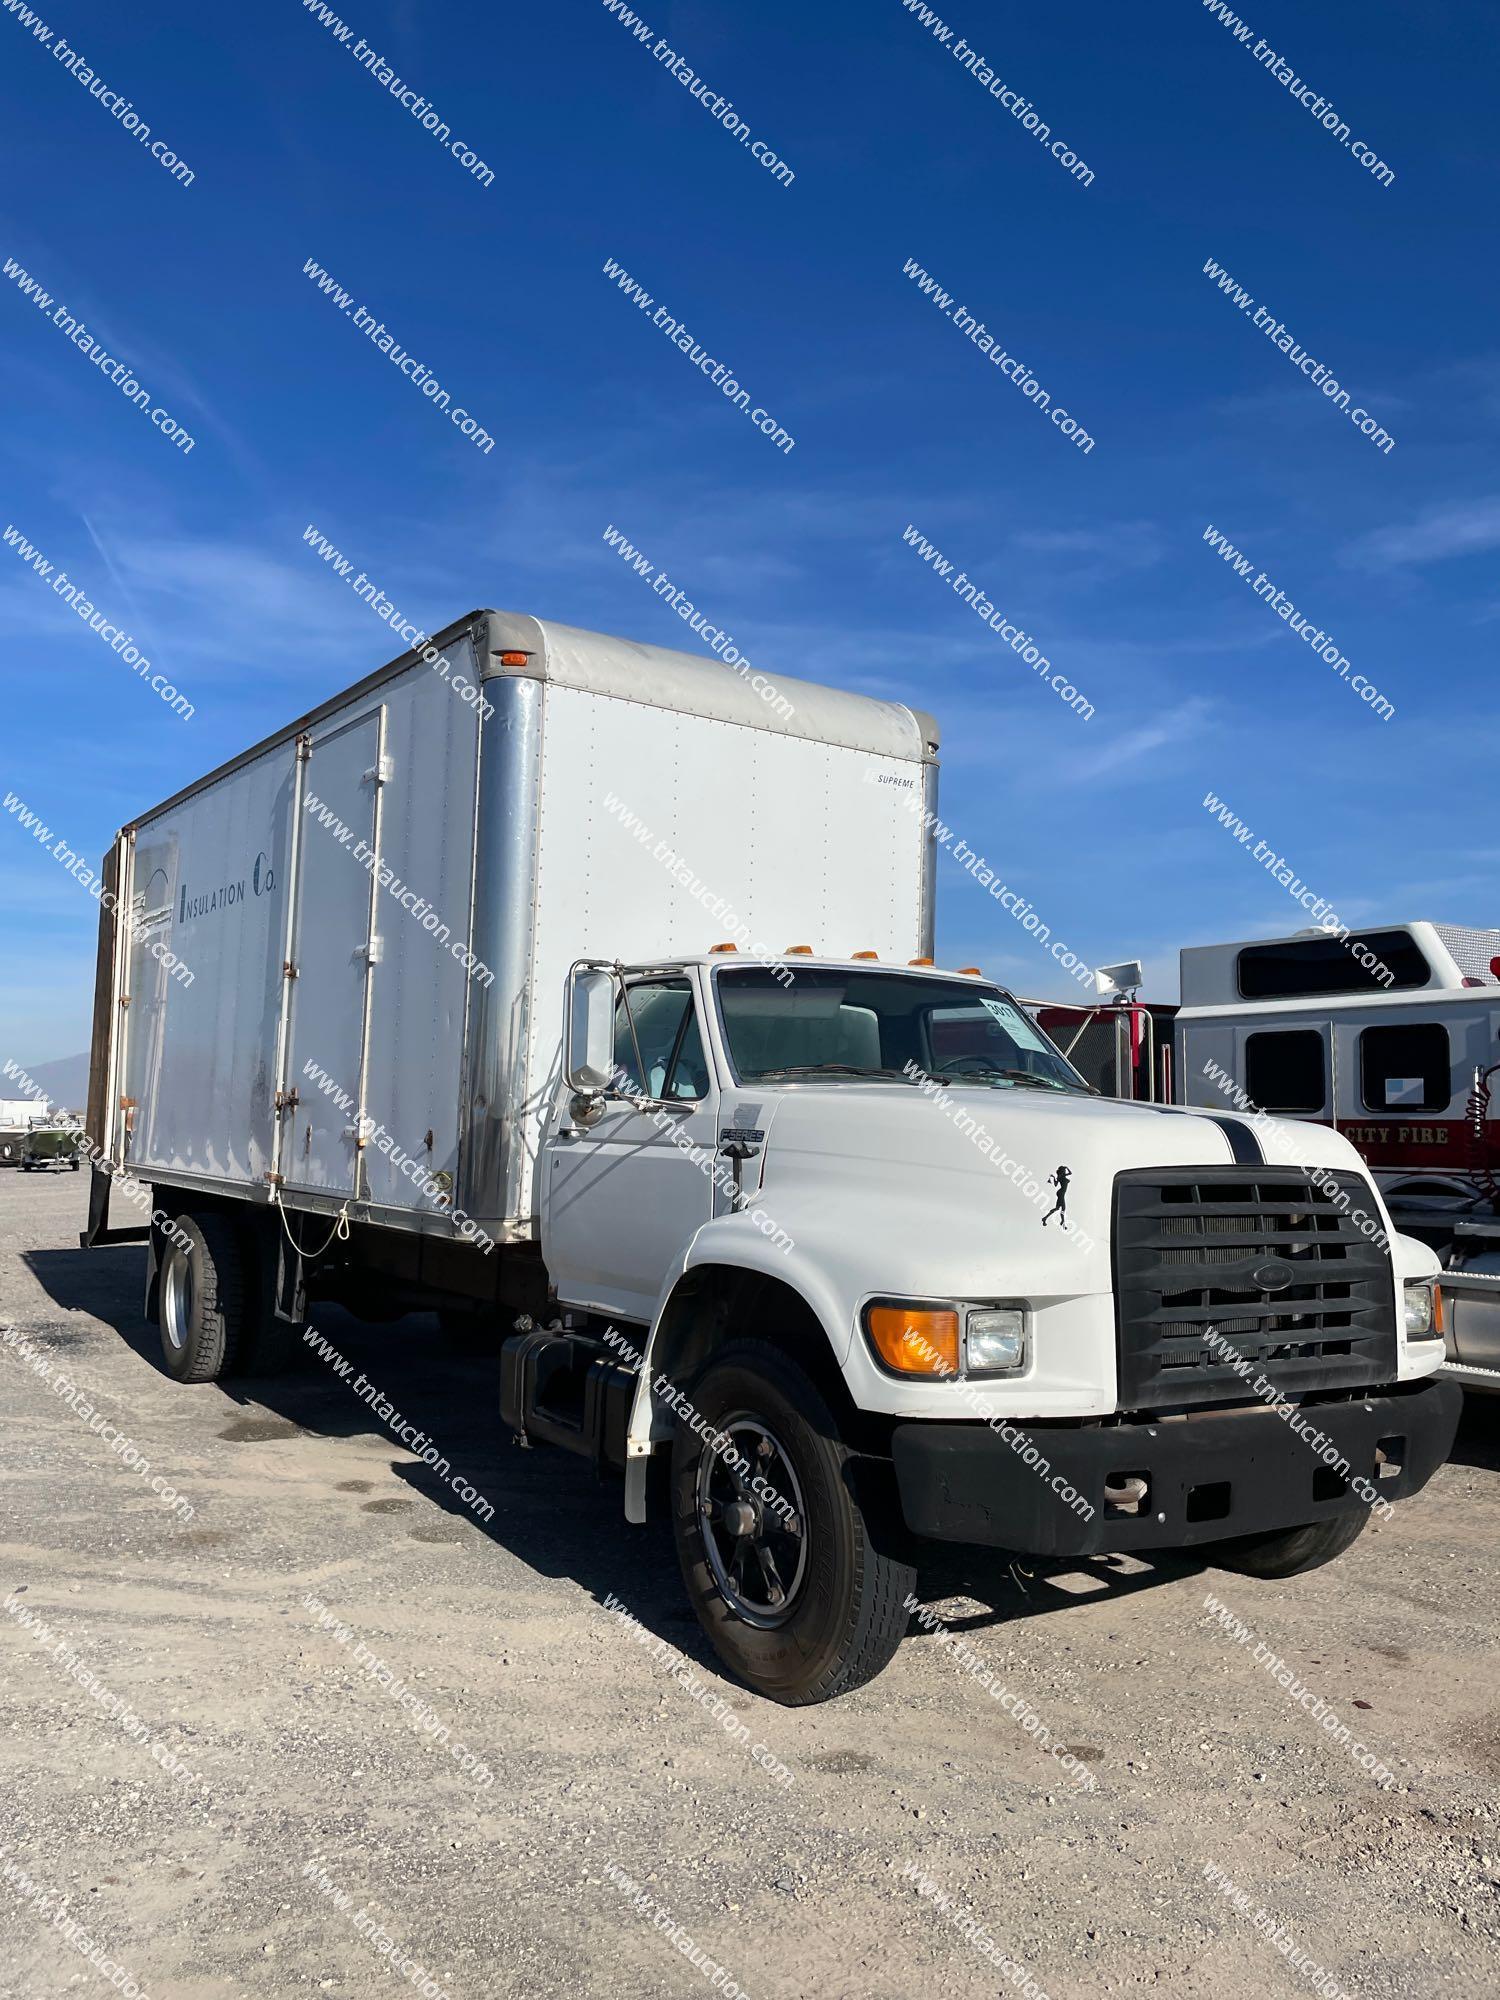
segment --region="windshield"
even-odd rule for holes
[[[996,988],[966,980],[905,976],[888,972],[823,968],[798,969],[790,986],[779,983],[787,968],[733,967],[715,973],[725,1043],[740,1083],[809,1077],[914,1079],[919,1074],[999,1087],[1090,1092],[1090,1088],[1010,996]]]

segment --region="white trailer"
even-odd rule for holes
[[[776,676],[772,699],[712,662],[504,613],[477,612],[123,829],[107,860],[88,1126],[109,1167],[96,1170],[87,1241],[110,1241],[109,1170],[127,1167],[155,1193],[146,1290],[170,1373],[199,1383],[256,1361],[321,1298],[376,1318],[420,1307],[508,1322],[497,1386],[502,1417],[525,1438],[564,1447],[621,1476],[628,1519],[670,1514],[689,1597],[723,1660],[752,1687],[787,1703],[826,1699],[878,1672],[903,1635],[921,1537],[987,1544],[1044,1557],[1192,1545],[1257,1576],[1288,1575],[1334,1556],[1362,1530],[1369,1506],[1417,1491],[1448,1452],[1460,1392],[1440,1381],[1433,1254],[1398,1236],[1346,1139],[1312,1132],[1297,1168],[1275,1165],[1255,1124],[1229,1113],[1102,1101],[1012,998],[973,969],[932,965],[937,728],[921,711]]]

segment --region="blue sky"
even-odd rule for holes
[[[495,171],[482,186],[295,0],[246,11],[158,3],[143,16],[45,2],[37,11],[195,172],[181,186],[5,4],[0,29],[9,152],[0,247],[105,344],[197,440],[178,451],[9,279],[2,280],[4,518],[124,626],[196,707],[176,718],[13,552],[0,546],[0,779],[80,851],[99,854],[119,823],[391,656],[388,632],[302,543],[310,521],[430,630],[485,602],[672,645],[697,642],[602,539],[614,523],[761,667],[914,702],[944,724],[944,816],[1091,963],[1144,955],[1156,997],[1173,997],[1179,945],[1297,927],[1294,906],[1201,807],[1213,788],[1351,922],[1412,916],[1494,923],[1495,642],[1500,630],[1500,339],[1495,334],[1493,91],[1500,17],[1476,3],[1304,8],[1246,0],[1246,17],[1397,174],[1383,187],[1197,2],[998,13],[958,0],[938,11],[1094,170],[1080,185],[898,0],[735,8],[645,0],[641,15],[796,173],[788,186],[760,165],[598,0],[534,9],[348,0],[341,14]],[[15,823],[0,814],[0,1053],[35,1064],[87,1046],[96,917],[93,902]],[[1077,990],[952,863],[941,878],[939,952],[1036,994]],[[1095,704],[1081,721],[902,542],[911,522],[985,589]],[[797,439],[778,452],[602,274],[609,257],[640,279]],[[1211,522],[1310,615],[1397,710],[1382,722],[1204,544]],[[382,320],[498,441],[476,450],[302,273],[310,257]],[[913,258],[966,305],[1097,440],[1081,454],[902,273]],[[1397,439],[1383,455],[1203,274],[1215,258]]]

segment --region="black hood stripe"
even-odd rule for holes
[[[1264,1164],[1265,1155],[1258,1135],[1250,1124],[1240,1119],[1209,1114],[1212,1120],[1225,1134],[1229,1141],[1233,1159],[1239,1164]]]
[[[1125,1100],[1137,1103],[1137,1107],[1169,1115],[1204,1119],[1216,1125],[1226,1136],[1233,1161],[1238,1164],[1265,1164],[1265,1155],[1258,1136],[1252,1125],[1242,1119],[1221,1115],[1200,1108],[1149,1104],[1134,1100]]]

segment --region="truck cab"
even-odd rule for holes
[[[1264,1125],[1223,1112],[1102,1099],[1008,993],[975,972],[792,952],[755,961],[727,947],[651,965],[580,961],[569,974],[563,1065],[541,1158],[541,1246],[559,1317],[505,1344],[502,1407],[523,1435],[571,1446],[624,1471],[627,1513],[669,1512],[694,1608],[729,1666],[761,1691],[786,1702],[821,1699],[878,1671],[900,1637],[921,1539],[955,1540],[1055,1558],[1140,1548],[1194,1547],[1261,1575],[1293,1574],[1346,1548],[1377,1506],[1416,1490],[1448,1454],[1460,1397],[1433,1378],[1442,1360],[1432,1252],[1391,1232],[1379,1196],[1351,1145],[1334,1131],[1299,1132],[1301,1166],[1279,1165]],[[1321,1456],[1286,1419],[1293,1410],[1327,1442]]]

